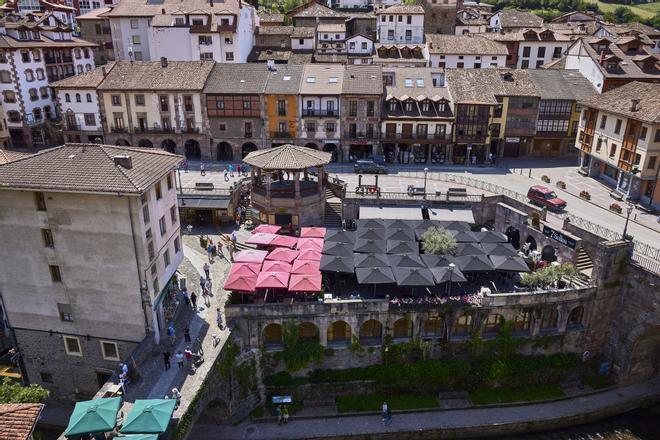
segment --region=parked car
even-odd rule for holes
[[[370,160],[358,160],[354,165],[354,169],[355,173],[361,173],[382,174],[387,174],[387,169],[384,165],[376,163]]]
[[[551,210],[561,211],[566,208],[567,203],[563,199],[559,198],[555,192],[544,186],[536,185],[529,188],[527,196],[530,202],[547,208]]]

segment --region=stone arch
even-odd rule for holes
[[[584,312],[584,306],[578,305],[571,310],[569,314],[567,319],[567,323],[566,328],[577,328],[582,327],[583,320],[585,315]]]
[[[311,322],[303,322],[298,326],[299,338],[304,339],[318,339],[320,334],[319,329],[317,325]]]
[[[116,140],[115,145],[120,146],[130,146],[130,143],[125,139],[121,138]]]
[[[263,342],[265,347],[280,346],[283,342],[283,329],[281,324],[276,323],[272,323],[265,326],[262,333],[263,337]]]
[[[316,143],[310,142],[304,145],[305,148],[316,149],[314,150],[318,149],[318,147]]]
[[[138,145],[139,148],[153,148],[153,143],[148,139],[147,139],[144,138],[139,140]]]
[[[443,332],[443,319],[439,317],[424,319],[422,323],[422,336],[427,337],[434,337],[442,336]]]
[[[393,325],[393,338],[399,339],[411,338],[413,329],[411,320],[406,317],[404,317],[395,321]]]
[[[199,142],[193,139],[189,139],[184,143],[185,151],[185,155],[187,159],[197,160],[201,159],[201,151]]]
[[[452,336],[464,337],[468,337],[470,334],[472,329],[473,317],[470,313],[464,313],[457,316],[453,322],[452,327]]]
[[[537,249],[537,244],[535,239],[531,236],[532,235],[528,236],[525,242],[527,244],[529,244],[529,250],[532,251]]]
[[[327,331],[327,340],[329,345],[346,345],[350,343],[351,339],[351,326],[345,321],[342,320],[333,322],[328,328]]]
[[[245,158],[250,152],[257,151],[258,147],[253,143],[251,142],[247,142],[242,145],[241,150],[241,154],[242,158]]]
[[[335,143],[327,143],[323,145],[323,151],[331,153],[331,162],[336,162],[340,160],[341,151]]]
[[[550,245],[547,245],[543,247],[542,252],[541,259],[549,262],[553,262],[557,260],[556,251],[554,247]]]
[[[176,153],[176,143],[171,139],[164,139],[161,144],[161,148],[171,153]]]
[[[544,311],[541,317],[541,329],[544,330],[550,329],[554,329],[558,328],[559,318],[559,311],[555,308],[549,308]]]
[[[625,377],[627,383],[635,382],[656,376],[660,373],[660,324],[649,328],[635,338],[629,355]]]
[[[508,240],[512,245],[515,249],[520,249],[520,233],[518,229],[513,227],[514,226],[509,226],[506,231],[506,235]]]
[[[216,157],[218,161],[233,161],[233,149],[231,145],[227,142],[220,142],[216,147],[216,152],[217,156]]]
[[[377,320],[373,319],[369,319],[362,324],[359,329],[359,339],[361,344],[366,345],[376,345],[381,343],[382,339],[383,331],[383,327],[381,323]]]
[[[488,334],[494,334],[499,332],[500,327],[505,320],[501,314],[497,313],[489,313],[485,320],[483,333]]]

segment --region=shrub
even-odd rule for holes
[[[564,189],[566,188],[566,183],[563,181],[557,181],[556,183],[557,187]]]
[[[549,266],[530,273],[526,273],[522,275],[520,283],[525,286],[532,288],[537,288],[542,289],[556,286],[563,276],[569,278],[577,276],[579,272],[572,263],[566,263],[559,266]]]
[[[612,203],[609,208],[610,210],[615,212],[620,213],[622,212],[622,206],[616,203]]]
[[[323,348],[317,339],[301,339],[299,336],[298,326],[292,321],[287,321],[283,327],[283,342],[284,348],[282,352],[282,356],[287,370],[292,372],[300,370],[307,367],[311,362],[318,363],[322,361],[324,353]]]
[[[550,177],[546,175],[543,175],[541,178],[541,180],[547,183],[550,183],[551,181]]]
[[[0,386],[0,403],[43,403],[49,395],[49,391],[39,385],[35,384],[24,386],[17,381],[10,378],[4,378]]]
[[[421,238],[422,242],[422,248],[426,254],[455,254],[457,247],[456,241],[453,237],[447,230],[435,227],[432,227],[425,231]]]

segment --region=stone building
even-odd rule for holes
[[[103,7],[79,16],[75,18],[79,24],[81,37],[87,41],[94,42],[97,46],[94,51],[94,61],[97,66],[102,65],[115,60],[114,48],[113,43],[110,22],[106,15],[112,9],[107,7]]]
[[[14,336],[22,370],[27,380],[50,389],[54,398],[82,400],[95,394],[97,390],[146,336],[154,337],[157,343],[165,324],[163,305],[170,281],[183,257],[174,173],[182,158],[159,150],[150,151],[96,144],[67,144],[0,166],[0,233],[4,238],[0,253],[0,286],[6,322]]]
[[[424,31],[427,33],[432,33],[451,34],[455,33],[457,15],[457,11],[462,3],[462,0],[444,0],[440,1],[434,0],[425,0],[421,3],[424,9]]]
[[[377,37],[379,43],[402,44],[416,44],[423,43],[424,39],[424,17],[425,13],[424,8],[420,5],[402,5],[389,6],[388,8],[377,11]]]

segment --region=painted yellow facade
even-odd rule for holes
[[[280,139],[289,139],[297,137],[298,129],[298,99],[297,95],[286,95],[270,94],[265,96],[265,100],[268,125],[267,127],[268,135],[275,143]],[[287,131],[282,133],[282,124],[286,124]]]

